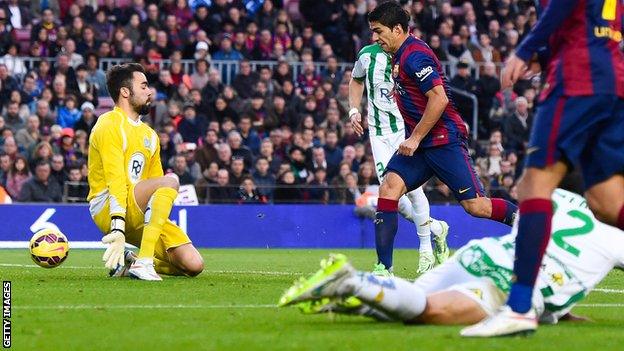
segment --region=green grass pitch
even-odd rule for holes
[[[533,337],[480,340],[466,340],[458,336],[459,327],[421,326],[404,326],[398,323],[379,323],[360,317],[318,315],[305,317],[295,308],[274,308],[280,295],[299,275],[315,271],[321,258],[326,256],[329,250],[211,250],[201,250],[207,269],[197,278],[170,277],[159,283],[109,278],[100,260],[102,250],[72,250],[66,262],[57,269],[45,269],[34,266],[25,250],[0,250],[0,280],[12,280],[12,349],[19,350],[319,350],[529,350],[591,350],[624,350],[624,273],[613,271],[600,286],[601,290],[592,293],[574,312],[593,318],[593,323],[562,323],[556,326],[542,326]],[[397,276],[414,277],[418,254],[410,250],[398,250],[395,257]],[[333,250],[346,253],[358,269],[370,269],[375,258],[374,250]]]

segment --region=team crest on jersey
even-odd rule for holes
[[[392,75],[395,80],[398,77],[399,73],[399,64],[395,64],[393,67],[392,71]]]
[[[146,137],[144,139],[144,144],[145,148],[148,148],[149,149],[151,145],[151,141]]]
[[[144,155],[140,152],[135,152],[131,157],[129,161],[127,170],[130,181],[134,184],[138,183],[140,180],[145,167],[146,160]]]

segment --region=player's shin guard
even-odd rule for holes
[[[491,201],[492,204],[491,219],[511,226],[513,225],[514,215],[518,209],[514,204],[508,201],[498,198],[492,198]]]
[[[346,284],[352,284],[354,288],[353,295],[357,297],[367,304],[382,311],[383,313],[396,318],[402,321],[412,321],[425,311],[426,303],[426,294],[424,290],[412,283],[397,277],[381,277],[365,272],[359,272],[356,276],[352,277]]]
[[[164,187],[156,190],[150,199],[145,215],[145,224],[138,257],[141,258],[153,258],[156,243],[160,235],[163,231],[163,226],[167,220],[171,211],[174,201],[178,193],[174,188]]]
[[[624,230],[624,207],[623,205],[621,209],[620,209],[618,218],[617,223],[617,227],[622,230]]]
[[[392,267],[392,263],[394,239],[398,228],[398,218],[397,213],[398,201],[379,197],[375,222],[375,237],[376,249],[379,263],[382,263],[388,271]]]
[[[516,237],[515,260],[514,269],[515,281],[512,285],[508,300],[508,304],[514,312],[521,313],[526,313],[531,307],[532,292],[541,262],[551,235],[551,229],[553,210],[551,199],[534,198],[520,202],[520,215],[517,238]]]

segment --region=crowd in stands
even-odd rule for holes
[[[177,173],[182,185],[194,184],[201,203],[355,203],[370,185],[378,184],[367,137],[358,137],[348,122],[348,85],[352,71],[339,68],[341,62],[354,62],[360,49],[371,42],[366,13],[377,5],[375,0],[158,0],[28,0],[0,1],[0,184],[15,201],[36,202],[85,201],[89,134],[99,115],[112,106],[99,60],[107,57],[137,61],[145,66],[154,98],[149,114],[142,119],[159,133],[163,171]],[[411,14],[410,30],[428,43],[441,61],[449,63],[449,84],[478,97],[478,124],[472,125],[472,101],[457,94],[453,100],[471,129],[477,129],[479,138],[470,143],[478,173],[491,195],[513,200],[541,84],[539,75],[520,81],[512,91],[501,91],[499,81],[500,65],[538,20],[533,0],[476,0],[472,1],[404,0],[400,1]],[[452,192],[434,178],[426,187],[431,201],[452,201]],[[214,60],[231,60],[239,62],[233,80],[226,85],[223,71],[215,69]],[[253,61],[275,61],[275,65],[252,69]],[[293,63],[303,62],[302,73],[295,77]],[[192,68],[184,71],[183,60],[193,60]],[[321,71],[317,70],[313,62],[323,62]],[[171,64],[159,65],[162,59],[170,59]]]

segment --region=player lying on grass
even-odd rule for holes
[[[88,176],[90,191],[88,198],[90,205],[89,209],[94,222],[105,235],[101,241],[109,245],[103,257],[106,267],[111,269],[111,276],[129,276],[143,280],[162,280],[156,272],[164,274],[195,276],[203,270],[203,259],[183,230],[168,219],[175,199],[178,193],[179,182],[176,178],[164,176],[160,158],[160,144],[156,132],[140,120],[140,116],[149,112],[151,94],[143,67],[139,64],[131,63],[113,66],[107,73],[107,86],[116,107],[99,117],[90,137]],[[124,251],[126,241],[140,248],[137,259],[131,251]]]
[[[516,228],[511,234],[497,238],[492,237],[471,241],[460,249],[446,262],[421,276],[413,283],[397,277],[381,277],[355,270],[344,255],[332,255],[329,260],[322,261],[320,270],[310,278],[297,281],[279,300],[279,306],[297,304],[303,312],[314,313],[330,311],[370,316],[379,320],[429,324],[469,324],[476,323],[493,314],[504,304],[512,281]],[[532,310],[524,322],[530,324],[538,319],[544,323],[554,323],[568,315],[571,309],[581,300],[616,266],[621,267],[624,263],[624,232],[596,220],[588,207],[584,198],[574,193],[558,189],[552,196],[554,211],[552,234],[537,281]]]

